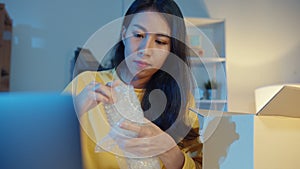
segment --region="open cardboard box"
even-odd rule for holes
[[[198,113],[199,119],[204,118],[204,122],[203,127],[200,133],[201,139],[204,143],[203,153],[204,153],[203,161],[204,169],[228,169],[241,168],[246,169],[250,168],[261,169],[300,169],[300,85],[283,85],[271,86],[260,88],[255,91],[255,99],[257,112],[249,113],[225,112],[199,109],[193,110]],[[253,133],[244,133],[248,137],[243,136],[235,131],[237,126],[230,118],[238,116],[245,117],[247,116],[253,119]],[[254,143],[249,147],[243,147],[239,150],[241,154],[249,151],[254,155],[248,159],[241,159],[243,155],[239,156],[239,154],[228,156],[227,155],[231,148],[231,143],[244,139],[253,139],[248,141]],[[235,164],[231,166],[229,165],[221,166],[221,162],[225,160],[233,161]],[[237,161],[244,161],[244,165],[242,163]],[[227,158],[234,158],[232,159],[225,159]]]

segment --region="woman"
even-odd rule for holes
[[[136,0],[131,5],[125,15],[123,23],[120,41],[114,48],[115,52],[111,61],[112,69],[98,72],[85,72],[76,77],[65,91],[70,92],[75,95],[76,107],[82,128],[82,147],[84,167],[90,169],[101,168],[119,168],[117,159],[115,155],[107,151],[95,152],[96,143],[103,138],[109,133],[110,129],[106,119],[105,113],[98,113],[99,111],[104,112],[103,104],[112,104],[115,102],[113,89],[121,83],[129,84],[133,86],[136,94],[140,101],[145,117],[149,120],[146,125],[139,126],[134,123],[126,122],[119,123],[119,127],[137,133],[137,138],[128,139],[120,138],[116,138],[117,144],[128,151],[138,155],[151,156],[155,155],[161,162],[161,167],[170,169],[189,168],[201,168],[202,164],[202,144],[199,143],[198,135],[197,120],[195,116],[189,114],[188,107],[193,106],[193,102],[190,96],[191,82],[188,65],[187,49],[184,43],[186,38],[186,32],[182,14],[176,3],[172,0]],[[148,138],[154,138],[159,135],[158,140],[144,141]],[[157,89],[164,94],[152,95]],[[110,84],[113,79],[120,79],[120,81],[116,81]]]

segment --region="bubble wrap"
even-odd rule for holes
[[[118,126],[121,122],[125,120],[138,125],[143,125],[143,121],[144,115],[140,105],[140,103],[136,95],[132,86],[123,84],[114,88],[116,95],[116,102],[113,104],[104,104],[104,106],[107,116],[108,121],[113,131],[121,135],[134,138],[137,137],[137,133],[123,129]],[[141,158],[133,158],[138,157],[128,152],[120,150],[125,157],[116,156],[121,169],[145,169],[143,168],[152,169],[160,169],[160,162],[157,157]],[[118,147],[110,137],[106,137],[97,144],[96,151],[99,151],[100,147],[105,147],[104,149],[118,154]]]

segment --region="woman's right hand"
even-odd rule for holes
[[[105,85],[94,81],[93,81],[87,85],[76,97],[75,95],[76,112],[77,112],[79,117],[80,117],[86,112],[98,105],[100,103],[107,103],[111,104],[115,102],[114,92],[113,88],[119,84],[120,83],[116,81],[111,84],[109,83]]]

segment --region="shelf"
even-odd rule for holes
[[[227,102],[227,100],[196,100],[196,104],[200,104],[198,103],[203,104],[201,103],[206,104],[226,104]]]
[[[190,47],[189,54],[188,54],[192,69],[191,69],[196,81],[197,81],[197,85],[201,86],[209,80],[213,80],[217,81],[219,86],[217,90],[216,96],[212,97],[212,100],[199,100],[201,99],[195,101],[195,106],[202,109],[215,110],[226,110],[228,101],[226,100],[227,96],[226,73],[226,64],[225,41],[225,19],[202,18],[188,17],[185,18],[187,31],[188,36],[187,37],[188,46]]]
[[[220,58],[222,57],[215,58],[199,57],[194,56],[190,56],[190,61],[192,65],[204,64],[207,63],[221,63],[226,61],[226,58]]]
[[[198,18],[190,17],[186,17],[185,19],[187,26],[202,26],[214,24],[220,23],[224,22],[224,19],[220,19],[204,18]]]
[[[225,100],[197,100],[195,105],[196,105],[197,108],[211,110],[217,110],[222,111],[227,109],[227,101]]]

